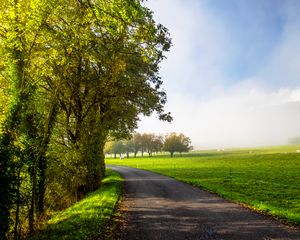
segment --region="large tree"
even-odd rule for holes
[[[0,87],[6,87],[5,91],[10,96],[6,96],[9,101],[9,107],[5,109],[6,115],[2,121],[0,143],[0,180],[1,184],[0,203],[0,238],[5,240],[8,229],[10,208],[12,203],[16,205],[14,220],[14,234],[16,239],[20,228],[19,225],[19,216],[21,200],[25,204],[29,206],[29,225],[31,232],[33,229],[33,217],[37,200],[42,198],[43,192],[38,189],[42,185],[44,172],[44,158],[53,120],[53,112],[46,103],[48,98],[41,100],[38,96],[38,87],[39,75],[34,72],[39,66],[39,62],[37,56],[38,49],[41,45],[41,29],[48,16],[49,8],[47,1],[39,0],[31,1],[13,0],[1,1],[0,30],[1,76],[9,84]],[[21,190],[24,186],[25,181],[30,191],[25,199],[21,194]],[[45,109],[49,110],[50,115],[44,113]]]
[[[118,137],[127,137],[136,128],[139,114],[149,115],[155,110],[158,114],[160,119],[169,121],[171,118],[169,114],[164,113],[163,107],[166,101],[166,94],[161,88],[162,81],[158,75],[158,65],[164,57],[162,53],[170,48],[170,41],[167,30],[162,26],[155,23],[152,17],[152,13],[138,1],[131,1],[117,0],[109,2],[102,0],[97,1],[76,1],[65,4],[57,11],[48,27],[55,34],[52,40],[48,45],[48,50],[52,56],[56,53],[55,60],[51,59],[47,64],[56,78],[48,78],[48,84],[53,87],[58,83],[63,85],[58,92],[58,97],[62,111],[60,117],[63,123],[61,127],[62,134],[67,136],[68,142],[73,148],[88,149],[96,154],[88,158],[83,150],[82,155],[78,154],[89,170],[87,177],[95,176],[87,182],[87,191],[95,189],[104,173],[104,159],[102,153],[107,135]],[[94,161],[98,163],[98,167],[88,165]],[[57,80],[63,77],[62,81]]]
[[[21,190],[23,185],[29,181],[27,199],[30,232],[34,230],[34,213],[43,213],[48,166],[51,170],[59,169],[59,165],[66,166],[66,170],[74,171],[75,165],[84,171],[75,174],[77,190],[85,193],[98,187],[105,170],[103,150],[105,142],[108,136],[117,138],[126,137],[136,128],[139,114],[149,115],[155,110],[161,120],[171,121],[170,114],[163,112],[167,94],[161,89],[162,82],[159,76],[159,63],[164,59],[164,52],[168,51],[171,43],[167,29],[154,21],[150,10],[143,6],[139,0],[77,0],[7,0],[0,3],[0,50],[1,54],[0,71],[6,82],[5,86],[11,93],[8,98],[11,103],[9,109],[2,107],[6,116],[1,115],[2,131],[0,142],[0,209],[1,213],[0,218],[1,238],[5,239],[9,224],[9,214],[13,202],[18,207],[21,203]],[[18,232],[19,220],[16,213],[15,222],[15,232]],[[48,155],[57,161],[47,161]]]
[[[172,158],[175,152],[179,152],[180,154],[183,152],[187,152],[192,149],[191,142],[191,140],[187,137],[184,135],[180,133],[181,134],[173,133],[169,133],[165,138],[163,149],[165,151],[170,152]]]
[[[141,134],[137,132],[132,135],[133,149],[134,156],[135,158],[138,152],[139,151],[140,151],[142,146],[141,144],[142,134]]]
[[[151,157],[154,151],[155,152],[160,152],[162,150],[163,144],[163,140],[162,136],[156,135],[152,133],[145,133],[141,135],[145,146],[145,149],[148,153],[149,157]]]

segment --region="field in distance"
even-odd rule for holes
[[[270,214],[274,216],[300,226],[300,150],[300,145],[288,146],[262,148],[240,149],[233,149],[201,151],[186,153],[181,156],[177,155],[172,159],[167,153],[155,155],[150,158],[146,156],[136,158],[132,157],[123,159],[106,157],[106,164],[111,164],[124,165],[149,170],[173,177],[179,180],[208,190],[216,193],[227,199],[246,204],[259,211]]]

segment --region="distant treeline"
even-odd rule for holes
[[[105,148],[105,154],[111,154],[116,158],[118,154],[122,159],[124,153],[128,159],[131,153],[133,153],[135,158],[139,152],[140,152],[143,157],[146,152],[150,158],[154,153],[165,151],[170,153],[171,157],[173,157],[174,153],[177,152],[181,154],[183,152],[187,152],[192,149],[191,142],[190,138],[186,137],[183,133],[170,133],[166,135],[158,135],[151,133],[134,133],[131,138],[132,139],[126,140],[126,139],[107,142]]]
[[[290,138],[288,141],[289,144],[294,144],[292,145],[296,144],[300,144],[300,137],[293,137],[295,138]]]

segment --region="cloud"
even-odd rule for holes
[[[300,66],[300,44],[299,46],[300,38],[300,22],[298,21],[297,23],[288,21],[286,25],[284,31],[282,38],[277,47],[273,52],[267,65],[260,74],[269,82],[267,83],[277,86],[299,86],[300,80],[300,76],[299,72]]]
[[[162,63],[161,72],[167,91],[171,94],[173,92],[188,92],[200,98],[208,90],[213,92],[219,81],[223,81],[225,77],[222,71],[225,67],[228,61],[231,51],[234,46],[231,42],[230,36],[227,32],[225,27],[222,22],[215,18],[205,10],[204,6],[200,1],[188,0],[184,1],[180,0],[152,0],[147,4],[150,9],[154,9],[154,15],[155,19],[167,27],[171,34],[173,45],[167,59]]]
[[[271,145],[287,144],[288,138],[300,136],[300,44],[300,5],[299,1],[289,0],[276,5],[276,11],[267,8],[272,5],[273,1],[265,1],[263,5],[259,4],[252,4],[252,1],[241,4],[236,4],[235,12],[231,9],[226,17],[211,10],[206,1],[186,0],[150,0],[147,5],[154,10],[154,16],[157,20],[170,29],[174,45],[161,67],[161,73],[168,96],[167,110],[172,112],[174,119],[173,124],[163,123],[153,118],[143,118],[138,131],[147,132],[165,133],[174,131],[183,133],[190,136],[195,147],[225,147]],[[244,16],[239,23],[239,15]],[[254,16],[262,19],[250,19]],[[245,37],[238,37],[246,32]],[[240,3],[240,1],[230,1],[234,3]],[[270,13],[264,15],[265,10]],[[230,18],[230,14],[237,14]],[[260,11],[254,11],[259,7]]]

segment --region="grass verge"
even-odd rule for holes
[[[236,150],[230,149],[221,152],[209,150],[209,151],[193,152],[172,158],[167,155],[158,155],[150,158],[110,159],[106,159],[106,163],[110,164],[125,165],[149,170],[170,176],[181,181],[203,188],[216,193],[225,198],[230,199],[236,202],[244,203],[258,211],[269,214],[299,226],[300,222],[300,154],[295,151],[300,148],[299,144],[298,146],[290,146],[250,149],[240,149]]]
[[[72,206],[62,211],[55,214],[48,222],[47,227],[39,232],[30,239],[35,240],[55,240],[59,239],[64,240],[71,240],[94,239],[98,238],[102,240],[107,232],[107,227],[106,225],[110,220],[120,196],[121,192],[121,178],[119,174],[109,169],[107,171],[107,177],[102,182],[102,187],[98,190],[89,194],[83,199]]]

